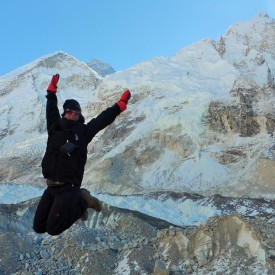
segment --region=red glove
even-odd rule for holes
[[[59,77],[59,74],[54,74],[56,75],[53,75],[50,83],[47,90],[48,91],[55,93],[57,92],[57,86],[59,79],[60,75]]]
[[[129,89],[125,90],[120,99],[117,103],[117,104],[119,107],[121,111],[122,112],[126,110],[128,101],[131,97],[131,94],[129,90],[127,90]]]

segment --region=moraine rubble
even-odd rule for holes
[[[228,274],[275,274],[275,216],[269,211],[256,216],[244,216],[233,213],[223,216],[210,218],[206,223],[196,226],[180,227],[159,219],[134,211],[114,207],[104,204],[102,213],[89,212],[89,220],[85,222],[80,221],[59,236],[39,235],[33,232],[31,228],[32,217],[37,203],[37,198],[15,205],[0,205],[0,219],[1,223],[0,232],[0,274],[12,274],[21,275],[34,274],[38,275],[47,274],[166,274],[182,275],[187,274],[211,274],[215,275]]]

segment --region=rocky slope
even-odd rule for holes
[[[220,196],[210,198],[196,197],[194,199],[211,201],[229,214],[211,218],[206,223],[195,226],[180,226],[133,211],[114,207],[104,204],[102,213],[89,212],[89,220],[85,222],[80,221],[67,231],[56,237],[52,237],[46,234],[38,235],[31,230],[32,219],[37,202],[36,199],[15,205],[0,205],[0,242],[1,246],[0,259],[0,274],[7,274],[133,274],[266,274],[274,274],[275,262],[275,232],[274,201],[224,198]],[[243,204],[249,205],[247,215],[239,215],[235,212]],[[187,194],[175,194],[174,199],[179,201],[186,199]],[[170,194],[158,193],[149,195],[155,197],[174,197]],[[261,209],[256,216],[250,214]]]

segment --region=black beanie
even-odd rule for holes
[[[65,114],[66,110],[71,110],[76,111],[81,113],[81,109],[80,105],[76,100],[72,99],[68,99],[68,101],[67,99],[63,105],[64,112]]]

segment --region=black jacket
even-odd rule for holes
[[[57,105],[57,98],[55,94],[48,93],[47,98],[46,114],[47,122],[48,138],[46,151],[42,161],[42,171],[44,178],[55,181],[71,183],[80,187],[83,178],[84,168],[87,158],[87,147],[95,135],[101,130],[112,123],[121,112],[119,106],[116,104],[108,108],[95,118],[86,124],[85,125],[83,116],[78,122],[68,120],[60,115]],[[68,142],[75,144],[75,149],[70,153],[62,152],[61,147]]]

